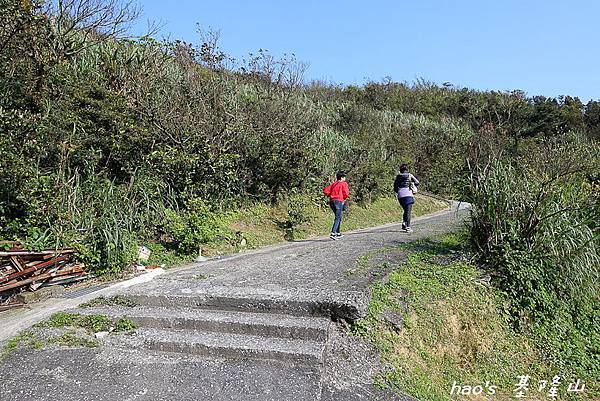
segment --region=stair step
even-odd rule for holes
[[[258,359],[277,360],[306,365],[314,365],[321,364],[326,343],[320,342],[288,339],[228,333],[198,332],[186,330],[173,330],[147,329],[136,329],[136,334],[143,339],[143,347],[153,350],[167,352],[174,352],[205,356],[238,359]]]
[[[328,318],[294,316],[282,314],[258,313],[235,311],[211,310],[196,308],[173,308],[140,306],[134,307],[113,306],[82,308],[74,312],[87,315],[106,315],[113,319],[124,317],[131,319],[138,327],[146,327],[164,329],[182,329],[202,331],[254,335],[259,336],[318,341],[325,341],[327,337],[327,332],[330,322]]]
[[[324,294],[304,289],[287,290],[283,291],[246,287],[226,287],[212,286],[205,288],[200,287],[190,288],[182,287],[180,283],[163,282],[157,289],[144,290],[140,288],[137,292],[129,292],[123,296],[141,306],[181,307],[216,309],[222,310],[279,313],[300,316],[318,316],[339,319],[353,320],[364,316],[368,302],[368,296],[358,291],[330,292]]]
[[[132,295],[127,297],[134,301],[138,305],[157,306],[214,308],[224,310],[244,310],[258,312],[282,312],[302,316],[318,316],[323,315],[318,309],[314,302],[283,299],[258,299],[246,297],[214,296],[172,295]]]

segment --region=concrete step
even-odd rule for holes
[[[148,349],[166,352],[173,352],[230,359],[249,359],[276,360],[310,366],[322,364],[325,342],[319,342],[248,335],[227,333],[201,332],[186,330],[164,330],[148,328],[136,329],[136,335],[141,338],[141,346]]]
[[[214,309],[236,311],[279,313],[300,316],[318,316],[339,319],[354,320],[363,316],[368,304],[368,296],[359,291],[331,292],[324,294],[314,294],[305,289],[277,291],[254,288],[238,287],[223,287],[213,286],[209,288],[180,288],[180,283],[166,283],[155,290],[131,292],[122,295],[141,306],[180,307]]]
[[[211,310],[196,308],[175,308],[140,306],[134,307],[112,306],[104,306],[102,307],[80,308],[73,312],[88,315],[105,315],[113,319],[124,317],[131,319],[139,327],[146,327],[163,329],[186,330],[240,334],[291,339],[296,339],[325,342],[327,338],[327,330],[331,322],[329,318],[315,317],[304,317],[281,314],[259,313],[236,311]]]
[[[310,300],[306,301],[283,297],[277,298],[268,298],[247,296],[215,295],[194,294],[186,295],[182,294],[172,295],[133,294],[126,297],[132,300],[138,305],[176,307],[196,307],[235,311],[236,310],[242,310],[254,312],[270,312],[291,314],[301,316],[318,316],[323,315],[314,301]]]

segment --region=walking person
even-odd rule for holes
[[[329,197],[329,203],[330,207],[334,213],[334,220],[330,236],[331,239],[335,240],[342,237],[341,230],[341,224],[343,212],[346,206],[346,200],[349,195],[349,187],[346,181],[346,175],[344,171],[338,171],[336,174],[336,180],[323,189],[324,194]]]
[[[411,216],[412,206],[415,202],[414,192],[416,192],[416,188],[419,184],[417,178],[410,173],[407,164],[402,164],[400,168],[400,174],[397,175],[394,184],[394,192],[397,194],[398,200],[403,209],[403,216],[402,229],[408,232],[412,232],[411,225]]]

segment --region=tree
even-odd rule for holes
[[[85,49],[109,38],[117,38],[122,37],[129,31],[131,23],[138,18],[141,10],[131,1],[111,0],[58,0],[48,2],[46,9],[46,14],[51,16],[54,33],[54,39],[52,49],[57,59],[72,57]]]
[[[560,106],[560,113],[559,113],[562,124],[562,128],[563,132],[574,131],[580,131],[584,129],[584,106],[578,97],[564,96],[559,96]]]
[[[533,112],[530,121],[530,126],[528,130],[525,134],[527,136],[533,136],[542,135],[549,138],[561,133],[562,127],[559,104],[555,98],[548,98],[544,96],[535,96],[533,99]]]
[[[585,113],[583,118],[587,135],[594,139],[600,139],[600,102],[596,101],[590,100],[585,107]]]

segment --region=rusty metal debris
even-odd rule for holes
[[[76,250],[71,248],[35,251],[25,250],[19,242],[1,241],[0,256],[0,299],[4,299],[18,292],[25,290],[34,291],[43,286],[63,284],[84,280],[88,275],[83,264],[75,259]]]

